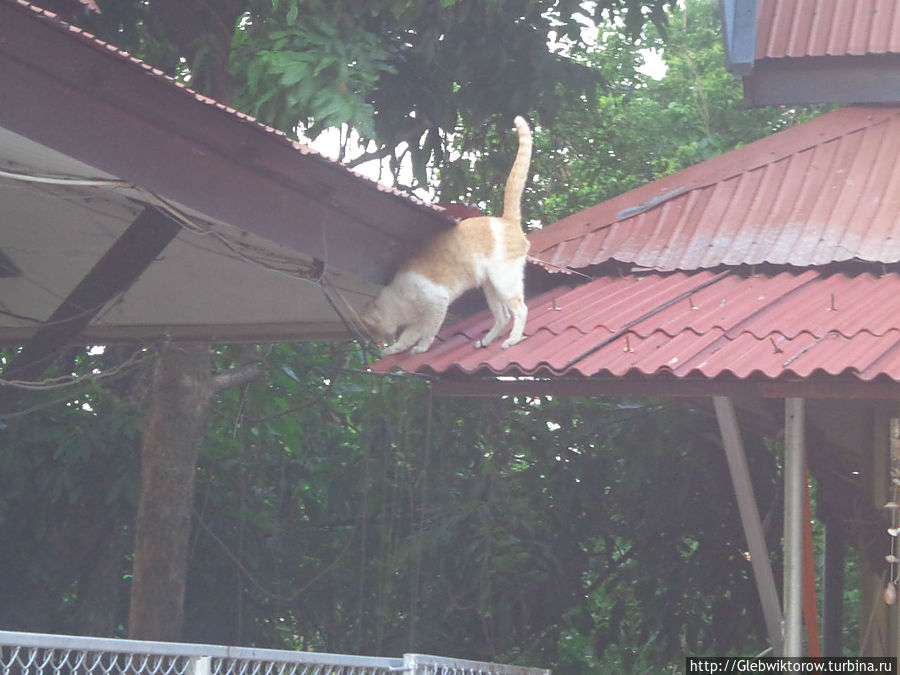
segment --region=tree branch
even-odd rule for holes
[[[366,152],[350,161],[344,166],[352,168],[366,162],[378,159],[382,159],[392,153],[400,143],[404,142],[411,144],[425,133],[431,125],[430,120],[424,119],[422,120],[417,120],[415,124],[408,129],[397,134],[391,141],[380,148],[372,152]]]
[[[254,361],[219,372],[213,375],[211,385],[211,392],[215,394],[256,379],[263,376],[266,371],[266,367],[264,363],[260,361]]]

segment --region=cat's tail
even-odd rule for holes
[[[532,134],[526,121],[522,116],[517,116],[514,121],[518,136],[518,150],[505,186],[504,197],[503,219],[517,223],[521,223],[521,201],[529,170],[532,151]]]

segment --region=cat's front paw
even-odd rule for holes
[[[514,339],[510,338],[504,341],[501,345],[501,349],[506,349],[520,342],[524,339],[524,336]]]
[[[396,343],[386,347],[382,349],[380,353],[381,357],[386,357],[398,353],[403,350],[398,347]]]
[[[491,335],[489,332],[480,339],[475,342],[476,348],[483,348],[488,346],[495,339],[496,335]]]
[[[428,350],[434,340],[430,340],[426,342],[421,341],[415,344],[410,350],[410,354],[415,354],[422,353]]]

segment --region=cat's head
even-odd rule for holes
[[[399,332],[400,326],[395,312],[390,311],[390,302],[385,298],[386,294],[384,291],[372,302],[364,312],[361,318],[362,323],[370,336],[379,342],[386,342],[394,340]]]

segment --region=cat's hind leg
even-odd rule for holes
[[[480,339],[474,345],[478,348],[485,347],[497,337],[504,329],[509,321],[510,315],[505,304],[489,279],[484,284],[482,288],[490,310],[494,318],[494,323],[490,330]]]
[[[513,322],[509,337],[500,345],[505,349],[522,340],[528,311],[524,298],[524,270],[526,261],[524,256],[506,261],[496,267],[491,275],[489,283],[493,288],[507,316],[511,315]],[[497,331],[498,335],[508,321],[508,320]]]
[[[507,300],[507,305],[513,317],[513,326],[509,336],[500,346],[505,349],[519,342],[523,339],[523,334],[525,325],[527,318],[528,309],[521,295]]]

